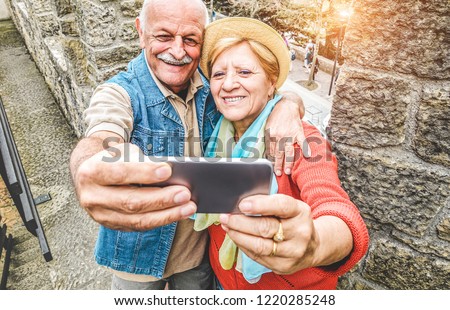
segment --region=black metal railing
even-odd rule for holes
[[[0,99],[0,174],[13,201],[18,211],[27,230],[32,234],[37,237],[43,256],[47,262],[53,259],[52,257],[39,216],[36,207],[36,202],[33,198],[27,178],[16,146],[1,98]],[[47,195],[47,200],[51,198]]]
[[[6,289],[7,279],[9,273],[9,269],[11,257],[11,255],[13,243],[12,235],[10,234],[7,235],[7,228],[6,224],[2,224],[4,225],[0,228],[0,259],[1,261],[3,250],[4,248],[5,252],[5,256],[3,266],[3,270],[1,276],[0,286],[0,290],[4,290]],[[0,223],[1,221],[1,216],[0,218]]]

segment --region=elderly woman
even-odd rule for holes
[[[220,286],[226,289],[335,289],[338,277],[351,269],[366,253],[369,239],[366,227],[357,209],[341,187],[337,172],[337,162],[327,143],[316,128],[304,122],[303,126],[313,154],[308,160],[300,155],[300,147],[295,144],[295,163],[291,174],[274,178],[272,186],[273,197],[281,194],[283,203],[271,203],[270,199],[263,200],[261,196],[252,196],[242,200],[239,205],[242,214],[197,214],[195,228],[199,230],[208,228],[210,235],[210,261]],[[282,98],[276,91],[284,82],[289,71],[289,53],[282,38],[275,30],[263,23],[253,19],[236,17],[214,21],[206,29],[201,65],[203,71],[210,80],[211,91],[222,117],[215,129],[209,145],[207,156],[234,157],[264,156],[264,124],[273,107]],[[235,143],[232,150],[215,150],[217,139],[222,139],[222,145],[227,145],[228,139],[233,139]],[[252,152],[248,152],[249,147],[240,141],[256,141],[247,137],[258,138],[256,144],[251,146]]]

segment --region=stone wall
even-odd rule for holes
[[[69,123],[74,129],[77,136],[81,136],[85,129],[81,119],[82,113],[89,103],[89,99],[95,86],[120,70],[126,68],[127,62],[139,53],[138,34],[134,27],[134,21],[140,10],[143,0],[6,0],[12,14],[13,21],[23,36],[30,52],[61,108]]]
[[[450,289],[450,267],[450,55],[450,2],[438,0],[367,0],[356,2],[355,11],[346,32],[343,51],[346,62],[339,79],[333,104],[329,133],[340,161],[340,176],[353,201],[358,205],[370,229],[371,243],[368,255],[351,276],[341,283],[345,288],[434,289]]]
[[[356,0],[355,11],[347,28],[343,51],[346,58],[346,64],[341,71],[334,100],[329,134],[340,161],[340,173],[343,184],[361,211],[370,230],[371,243],[367,256],[351,273],[341,279],[340,288],[405,289],[449,289],[450,267],[450,116],[450,43],[448,38],[450,21],[450,5],[448,1],[436,0]],[[30,52],[39,67],[66,117],[78,136],[83,133],[82,114],[96,85],[126,66],[128,60],[136,56],[139,50],[134,21],[143,0],[6,0],[17,28],[21,31]]]

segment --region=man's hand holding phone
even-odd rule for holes
[[[74,181],[79,199],[81,205],[95,221],[111,229],[126,231],[142,231],[165,225],[175,221],[188,218],[196,212],[196,205],[191,200],[191,193],[186,187],[178,185],[163,187],[140,186],[136,184],[149,185],[166,180],[172,175],[171,165],[163,162],[153,162],[143,155],[138,147],[129,143],[115,145],[107,150],[97,153],[80,164],[74,176]],[[89,138],[82,140],[89,144]]]

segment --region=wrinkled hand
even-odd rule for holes
[[[164,188],[140,186],[139,184],[148,185],[166,180],[172,173],[169,164],[152,162],[145,156],[141,152],[137,146],[128,143],[115,145],[113,151],[102,151],[81,163],[74,177],[74,182],[79,200],[81,205],[95,221],[111,229],[127,231],[142,231],[165,225],[174,221],[187,218],[196,212],[196,206],[190,199],[190,191],[184,186],[169,186]]]
[[[267,154],[269,159],[274,163],[274,172],[279,176],[282,174],[284,166],[284,173],[290,174],[294,163],[294,144],[296,143],[301,146],[303,155],[306,158],[310,157],[310,150],[304,134],[301,118],[304,116],[304,106],[300,97],[292,94],[286,97],[286,93],[284,93],[285,98],[279,103],[275,107],[267,121],[265,134]]]
[[[248,216],[240,214],[221,214],[220,219],[223,228],[240,249],[252,259],[272,270],[278,274],[291,274],[295,272],[316,265],[315,254],[318,244],[318,235],[310,214],[310,207],[303,202],[282,194],[268,196],[258,195],[249,197],[241,201],[239,208],[245,214],[262,216]],[[277,243],[276,256],[270,256],[274,244],[273,237],[278,230],[281,221],[285,240]]]

